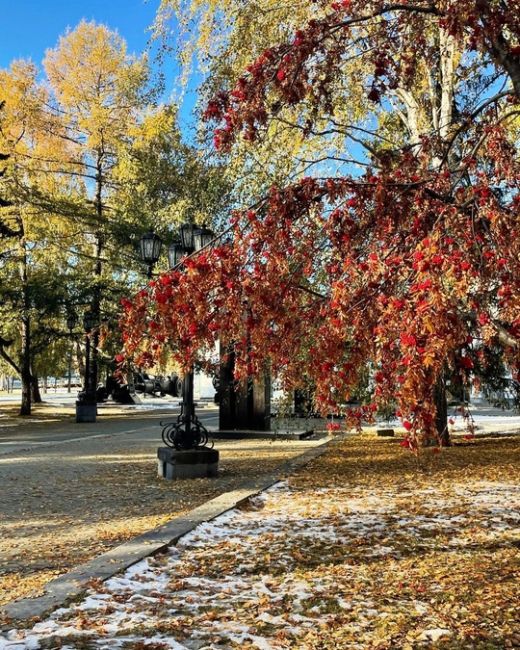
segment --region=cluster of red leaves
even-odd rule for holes
[[[368,359],[374,364],[375,401],[385,403],[395,399],[412,441],[420,436],[433,437],[435,412],[433,386],[446,365],[465,378],[472,369],[471,348],[475,338],[497,345],[501,331],[513,340],[520,341],[520,238],[517,193],[506,203],[498,201],[491,187],[492,173],[459,197],[460,203],[445,202],[451,179],[446,173],[432,173],[417,183],[417,162],[411,154],[402,158],[398,169],[357,179],[341,178],[322,180],[307,178],[283,190],[274,187],[262,208],[234,213],[232,241],[187,260],[184,269],[165,274],[124,305],[123,328],[126,352],[141,366],[157,361],[166,345],[184,368],[207,357],[218,339],[236,342],[237,378],[262,371],[267,363],[288,389],[301,385],[303,378],[315,385],[318,405],[323,412],[339,411],[355,388]],[[370,415],[371,409],[353,413],[350,424]],[[518,363],[518,347],[510,350],[511,364]]]
[[[520,3],[516,0],[506,3],[489,0],[469,0],[462,2],[455,0],[419,0],[415,2],[391,3],[380,0],[344,0],[333,2],[321,2],[330,10],[324,18],[313,20],[295,33],[292,41],[265,50],[247,69],[230,91],[221,91],[207,106],[205,117],[220,123],[214,133],[215,148],[228,151],[239,132],[248,140],[254,140],[260,127],[268,121],[271,107],[279,102],[290,105],[305,100],[331,113],[333,109],[331,85],[341,74],[346,60],[359,57],[361,50],[353,45],[361,39],[373,66],[373,74],[366,91],[369,100],[379,102],[387,91],[412,83],[417,71],[417,50],[425,57],[434,60],[435,54],[426,38],[429,22],[434,16],[447,33],[466,40],[467,48],[484,50],[510,73],[516,90],[520,94]],[[391,30],[388,21],[374,19],[393,16]],[[400,57],[391,56],[392,51],[399,51]],[[513,40],[505,38],[512,33]],[[370,24],[370,33],[365,29]]]
[[[406,444],[414,449],[422,439],[436,438],[434,387],[447,366],[465,382],[473,370],[474,341],[495,347],[507,342],[506,354],[513,369],[518,367],[520,344],[520,238],[518,181],[520,169],[508,137],[492,109],[467,125],[464,138],[479,144],[478,160],[470,155],[451,170],[446,163],[433,167],[431,159],[443,157],[439,138],[422,138],[420,152],[409,150],[378,158],[379,171],[368,170],[363,177],[305,178],[287,188],[274,187],[257,208],[233,213],[230,242],[187,259],[183,268],[160,277],[126,304],[122,323],[126,353],[139,365],[151,365],[167,350],[185,369],[195,362],[207,365],[217,340],[235,345],[237,379],[269,368],[287,390],[310,384],[315,387],[317,406],[324,413],[343,411],[370,362],[373,370],[375,404],[348,412],[348,426],[372,416],[377,404],[396,403],[408,434]],[[274,89],[282,103],[293,104],[308,97],[326,112],[329,107],[329,81],[338,71],[363,15],[385,13],[385,2],[335,2],[325,20],[314,20],[295,34],[293,42],[266,50],[239,80],[231,93],[222,92],[208,105],[207,116],[222,122],[215,134],[216,146],[228,148],[239,131],[251,139],[269,116],[268,94]],[[415,3],[416,11],[402,11],[390,31],[381,20],[372,31],[380,45],[374,55],[374,89],[379,93],[411,74],[404,55],[397,63],[381,53],[389,38],[421,38],[425,17],[440,16],[450,31],[470,29],[479,48],[498,38],[505,24],[516,28],[517,17],[505,10],[498,18],[498,3],[438,1]],[[493,25],[484,35],[476,29],[487,21]],[[472,181],[461,185],[461,172]]]

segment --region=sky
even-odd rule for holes
[[[127,42],[129,52],[140,53],[146,49],[149,44],[151,36],[149,29],[152,24],[160,0],[0,0],[1,31],[0,36],[0,68],[8,67],[12,60],[18,58],[29,58],[39,65],[44,57],[46,49],[56,46],[60,35],[64,34],[68,27],[74,28],[83,18],[105,24],[119,33]],[[183,130],[187,130],[193,120],[191,114],[195,97],[192,90],[188,95],[181,110],[180,119]],[[171,95],[174,87],[177,70],[172,59],[165,61],[164,70],[167,82],[167,96]]]

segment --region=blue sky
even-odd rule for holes
[[[82,18],[105,24],[117,31],[127,41],[129,51],[139,53],[147,48],[151,36],[149,29],[154,19],[160,0],[0,0],[1,31],[0,36],[0,68],[8,67],[12,60],[18,58],[31,58],[35,63],[40,64],[47,48],[54,47],[59,37],[66,31],[67,27],[74,28]],[[171,58],[164,63],[168,86],[166,95],[170,96],[174,88],[176,69],[174,62]],[[194,99],[194,92],[189,92],[181,113],[181,124],[185,129],[191,120],[191,111]]]

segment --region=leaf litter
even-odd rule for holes
[[[518,480],[519,439],[512,436],[461,444],[434,456],[426,452],[418,459],[403,451],[395,441],[381,441],[366,435],[337,442],[325,456],[241,506],[197,527],[165,553],[139,562],[126,571],[91,589],[83,601],[60,609],[30,629],[12,630],[0,637],[0,650],[63,648],[181,650],[261,649],[356,649],[473,648],[487,650],[520,647],[519,595],[520,486]]]

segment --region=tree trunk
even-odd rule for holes
[[[19,414],[22,416],[31,415],[32,401],[31,387],[32,385],[32,377],[30,363],[30,320],[28,315],[23,315],[21,322],[21,372],[22,394],[20,410]]]
[[[437,432],[441,446],[445,447],[451,445],[448,427],[448,412],[446,390],[446,383],[445,374],[443,373],[437,382],[434,393],[436,408],[436,419],[435,423]]]
[[[513,86],[514,91],[517,97],[520,98],[520,63],[517,55],[511,52],[512,48],[502,33],[498,33],[494,38],[490,39],[488,48],[493,58],[505,69],[509,76]]]
[[[94,247],[95,257],[95,267],[94,271],[95,281],[92,304],[91,309],[94,315],[95,326],[92,332],[90,343],[91,348],[90,361],[90,389],[95,396],[99,378],[99,329],[101,317],[101,311],[102,289],[101,289],[103,266],[102,257],[104,249],[104,241],[103,222],[104,214],[102,201],[104,185],[103,170],[103,166],[105,153],[102,148],[97,151],[97,162],[95,206],[98,225]]]
[[[31,392],[32,402],[36,404],[37,403],[41,403],[43,402],[40,391],[39,384],[38,376],[33,374],[31,378]]]
[[[32,400],[31,389],[32,378],[31,367],[31,333],[30,310],[30,298],[28,288],[28,265],[25,235],[23,228],[23,223],[20,221],[22,236],[19,243],[20,261],[19,271],[22,286],[23,298],[23,303],[20,328],[21,340],[20,367],[20,373],[22,385],[22,396],[20,410],[19,414],[22,416],[31,415]]]
[[[85,360],[85,352],[79,340],[76,343],[76,357],[78,366],[78,370],[80,377],[86,377]]]

